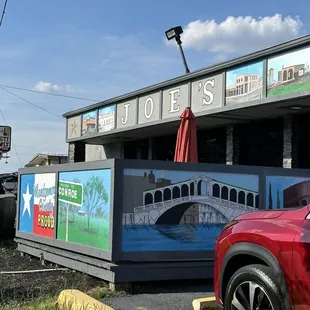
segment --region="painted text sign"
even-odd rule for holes
[[[59,201],[69,203],[74,205],[81,206],[83,202],[83,186],[82,184],[70,182],[60,181],[59,184],[59,188],[58,197]]]

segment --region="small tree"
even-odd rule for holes
[[[88,223],[88,232],[90,228],[90,221],[93,211],[94,211],[98,208],[105,206],[108,201],[108,194],[105,188],[103,181],[100,177],[96,176],[92,176],[87,182],[84,186],[84,203],[86,211]]]
[[[281,209],[280,197],[279,190],[278,188],[277,193],[277,209]]]
[[[269,184],[269,196],[268,209],[273,209],[273,205],[272,192],[272,187],[270,182]]]

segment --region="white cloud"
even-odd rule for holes
[[[49,83],[51,82],[48,82],[40,81],[36,83],[33,89],[37,91],[54,93],[65,92],[71,92],[75,90],[69,85],[60,86],[60,85]]]
[[[183,46],[186,48],[190,48],[201,51],[204,50],[211,52],[222,53],[232,53],[237,51],[245,54],[246,52],[256,50],[286,41],[301,35],[303,28],[302,22],[298,16],[294,17],[289,16],[285,17],[279,14],[256,18],[251,16],[227,17],[227,19],[219,23],[214,20],[208,20],[204,21],[198,20],[190,22],[185,28],[182,36]]]

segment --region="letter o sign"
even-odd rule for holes
[[[145,102],[144,113],[146,119],[150,119],[153,113],[154,105],[154,103],[152,97],[148,97]]]

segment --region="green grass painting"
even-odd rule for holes
[[[291,93],[293,93],[308,90],[310,90],[310,78],[309,76],[305,78],[303,78],[298,80],[294,83],[287,84],[275,86],[275,87],[268,89],[267,95],[268,97],[273,96],[279,96]]]
[[[109,249],[109,221],[104,219],[96,218],[92,218],[89,229],[88,230],[87,217],[77,216],[76,217],[73,223],[70,219],[68,230],[68,241],[79,244],[102,249],[108,251]],[[66,241],[66,221],[65,216],[63,219],[58,221],[58,234],[57,239]]]

